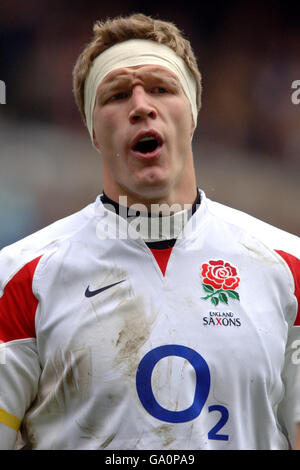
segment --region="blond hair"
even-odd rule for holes
[[[185,39],[177,27],[173,23],[151,18],[143,14],[133,14],[126,17],[118,17],[104,21],[97,21],[93,28],[94,35],[90,43],[87,44],[77,60],[73,70],[73,91],[78,108],[85,123],[86,121],[84,106],[84,86],[86,78],[95,58],[105,50],[117,43],[131,39],[149,39],[165,45],[169,47],[177,53],[185,62],[191,71],[195,78],[197,86],[197,108],[199,112],[201,105],[201,77],[195,56],[189,41]]]

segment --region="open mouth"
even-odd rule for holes
[[[153,154],[158,148],[162,146],[163,143],[161,138],[159,136],[151,134],[147,134],[149,135],[144,135],[137,139],[132,147],[133,150],[140,153],[145,155],[149,154]]]

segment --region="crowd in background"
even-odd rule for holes
[[[53,181],[57,179],[57,170],[69,169],[72,159],[63,154],[64,144],[59,147],[55,141],[61,137],[54,137],[53,130],[88,140],[86,132],[76,109],[72,92],[72,68],[83,46],[91,39],[93,23],[98,19],[136,12],[141,12],[174,22],[191,41],[203,76],[203,107],[199,115],[198,127],[194,139],[194,147],[201,150],[218,146],[231,155],[228,161],[234,166],[238,160],[245,158],[248,175],[254,167],[258,175],[267,168],[278,168],[282,174],[289,170],[293,176],[300,172],[300,105],[292,104],[292,82],[300,79],[300,35],[299,18],[300,8],[296,3],[275,1],[265,2],[240,2],[236,1],[194,2],[183,9],[181,4],[153,2],[145,7],[135,0],[130,1],[97,2],[47,0],[19,2],[12,0],[2,0],[0,10],[0,79],[6,83],[6,105],[0,105],[1,148],[0,153],[0,247],[61,215],[66,215],[58,210],[63,201],[55,199],[57,191]],[[22,225],[17,214],[24,214],[25,191],[21,181],[28,170],[29,161],[35,166],[31,156],[35,153],[49,162],[40,169],[52,174],[52,179],[41,176],[43,183],[38,184],[38,198],[29,194],[28,216]],[[70,183],[63,190],[78,204],[65,203],[68,210],[77,207],[87,199],[87,192],[80,186],[75,188],[70,176]],[[82,174],[89,158],[85,151],[73,159]],[[289,222],[282,221],[286,230],[300,230],[300,224],[295,218]],[[272,206],[272,189],[267,193],[268,203]],[[19,220],[14,222],[3,224],[3,218]],[[20,160],[22,149],[27,156]],[[16,180],[20,194],[16,196]],[[47,125],[50,132],[44,137]],[[7,225],[18,228],[7,230]],[[9,185],[9,167],[12,173]],[[236,177],[245,178],[240,172]],[[222,178],[220,174],[217,185]]]

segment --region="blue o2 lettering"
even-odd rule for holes
[[[145,408],[151,415],[160,420],[175,423],[183,423],[195,419],[200,413],[205,403],[208,396],[210,385],[210,374],[208,366],[206,362],[201,355],[192,349],[179,345],[164,345],[156,348],[147,353],[141,361],[138,368],[136,377],[137,391],[141,402]],[[163,408],[156,400],[151,387],[151,376],[154,368],[158,361],[168,356],[177,356],[188,360],[194,368],[196,373],[196,389],[193,404],[188,408],[181,411],[173,411]]]
[[[225,425],[228,419],[229,415],[228,411],[226,407],[222,405],[213,405],[208,407],[208,411],[210,412],[214,411],[218,411],[222,414],[219,420],[215,426],[209,431],[208,436],[209,439],[220,440],[227,440],[229,439],[228,435],[222,434],[217,434],[220,429]]]
[[[192,349],[185,346],[176,345],[165,345],[155,348],[147,353],[142,359],[138,367],[136,377],[136,387],[139,398],[146,411],[154,417],[162,421],[172,423],[182,423],[190,421],[198,417],[206,402],[210,388],[210,373],[208,365],[205,360],[199,353]],[[177,411],[169,410],[161,406],[157,401],[152,390],[151,379],[153,371],[157,363],[162,359],[169,356],[174,356],[181,357],[189,361],[195,371],[196,377],[196,384],[194,398],[191,406],[181,411]],[[228,436],[224,434],[217,434],[226,423],[228,419],[228,410],[224,406],[218,405],[213,405],[208,408],[208,412],[218,411],[221,415],[220,419],[213,428],[208,432],[208,439],[224,440],[228,440]]]

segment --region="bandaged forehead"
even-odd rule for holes
[[[136,39],[132,39],[117,44],[107,49],[103,52],[95,59],[86,79],[85,84],[84,93],[85,113],[87,125],[92,140],[93,142],[93,114],[98,86],[109,73],[117,69],[133,66],[144,65],[160,65],[172,71],[177,76],[190,103],[195,127],[197,120],[197,89],[194,76],[185,63],[174,51],[167,46],[150,40]]]

